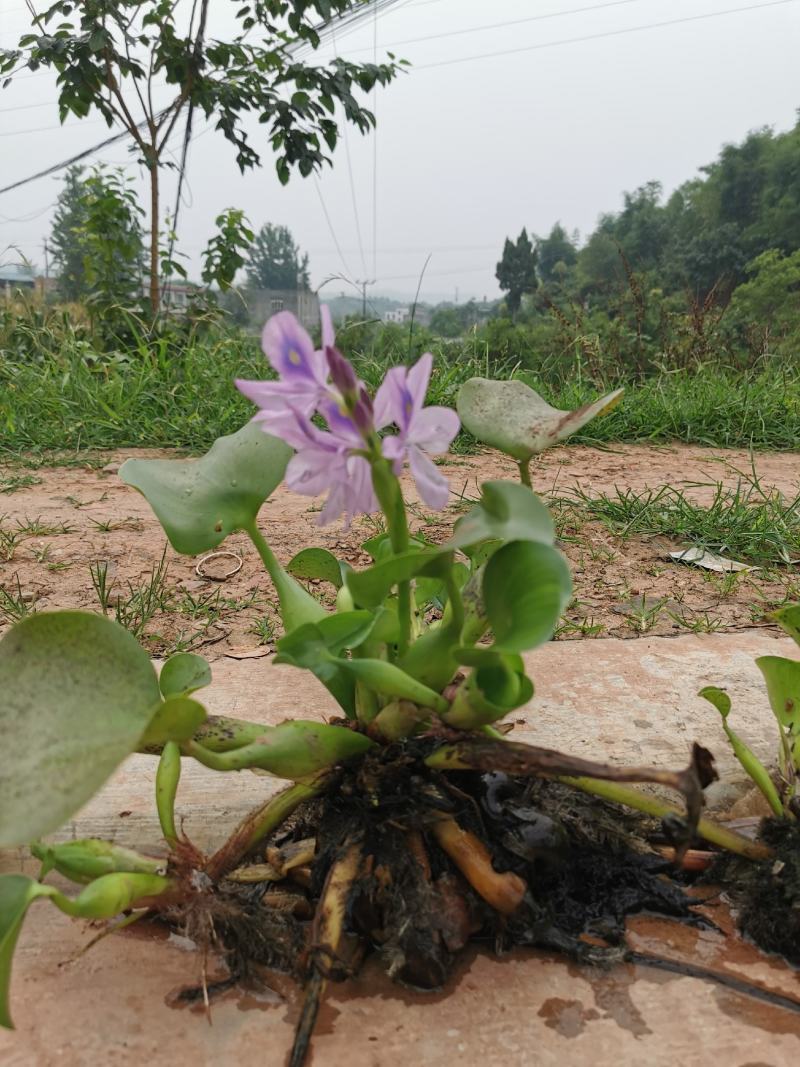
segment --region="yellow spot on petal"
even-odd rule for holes
[[[299,353],[295,350],[291,349],[288,356],[289,360],[292,364],[296,366],[301,364],[302,359]]]

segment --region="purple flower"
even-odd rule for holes
[[[459,429],[460,423],[455,411],[439,406],[423,407],[432,367],[432,354],[424,353],[412,368],[397,367],[390,370],[378,390],[374,402],[374,417],[376,429],[381,429],[393,423],[400,429],[397,436],[384,438],[382,443],[384,456],[392,461],[395,473],[399,474],[406,458],[424,503],[438,510],[445,506],[449,493],[448,483],[426,454],[438,455],[446,452]]]
[[[354,516],[376,510],[378,506],[373,490],[369,462],[362,456],[353,454],[352,449],[360,443],[319,429],[299,413],[294,413],[293,427],[280,435],[298,450],[289,462],[286,473],[286,483],[289,488],[301,494],[315,496],[329,490],[329,494],[319,518],[320,525],[328,524],[344,513],[345,525],[349,525]]]
[[[279,375],[279,381],[256,381],[237,379],[235,383],[237,388],[264,412],[284,417],[288,406],[310,417],[322,399],[329,393],[328,378],[329,371],[325,348],[333,344],[334,336],[329,309],[323,305],[321,311],[323,350],[315,350],[311,338],[292,313],[287,311],[279,312],[267,321],[262,334],[262,347],[272,367]],[[274,431],[280,434],[280,428],[276,426]]]

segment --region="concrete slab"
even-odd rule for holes
[[[744,1067],[795,1063],[800,1052],[800,1016],[694,978],[630,966],[602,975],[542,954],[518,952],[500,961],[478,952],[466,959],[448,995],[416,996],[389,985],[371,965],[350,986],[333,988],[314,1048],[316,1065],[372,1067],[409,1062],[444,1063],[455,1056],[461,1065],[591,1064],[705,1065],[713,1061]],[[296,994],[284,987],[272,994],[230,992],[213,1010],[213,1026],[192,1011],[169,1007],[169,993],[199,980],[200,960],[181,943],[144,928],[106,939],[77,959],[93,931],[38,903],[20,940],[12,991],[17,1033],[0,1035],[0,1061],[9,1067],[73,1067],[97,1060],[123,1064],[217,1065],[259,1058],[279,1064],[290,1044]],[[724,777],[742,778],[725,745],[717,715],[696,693],[706,683],[726,686],[733,697],[737,729],[764,759],[773,754],[775,729],[754,657],[761,654],[799,655],[793,643],[755,630],[735,634],[554,643],[528,657],[538,693],[516,716],[515,737],[597,758],[680,766],[694,738],[713,749]],[[318,717],[336,711],[325,690],[298,670],[272,666],[268,660],[221,661],[214,664],[214,684],[205,697],[210,709],[273,724],[289,716]],[[61,836],[103,836],[144,849],[160,847],[152,800],[155,760],[133,756]],[[633,931],[645,949],[660,945],[671,958],[700,961],[800,1000],[798,975],[738,941],[733,946],[719,934],[676,931],[674,924],[637,919]],[[237,819],[276,788],[271,780],[246,773],[223,776],[189,764],[178,795],[187,833],[203,848],[218,844]],[[0,854],[1,870],[31,869],[22,851]]]

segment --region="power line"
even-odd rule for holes
[[[67,129],[71,130],[79,127],[94,125],[105,124],[105,120],[99,119],[86,122],[80,121],[78,123],[69,125],[60,124],[43,127],[11,131],[7,131],[0,133],[0,137],[5,137],[18,136],[42,132],[48,132]]]
[[[725,16],[780,6],[798,2],[798,0],[771,0],[771,2],[752,5],[715,12],[652,23],[640,26],[626,28],[555,41],[545,42],[498,51],[467,56],[425,64],[414,65],[414,71],[436,68],[484,59],[493,58],[608,38]]]
[[[352,273],[343,254],[324,200],[320,185],[318,179],[314,175],[314,184],[330,234],[335,246],[340,259],[345,270],[346,275],[352,277]]]
[[[643,2],[643,0],[609,0],[606,2],[567,10],[541,14],[473,27],[446,31],[427,35],[420,37],[391,42],[387,42],[384,47],[391,48],[445,38],[488,31],[535,22],[559,18],[577,14],[581,14]],[[370,45],[352,51],[367,51]]]
[[[352,166],[347,127],[347,120],[346,115],[343,127],[343,136],[350,189],[352,207],[359,250],[363,273],[366,277],[367,271],[359,215]],[[332,34],[332,43],[335,57],[338,58],[335,34]]]

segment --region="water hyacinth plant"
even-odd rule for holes
[[[324,309],[320,349],[286,311],[273,317],[264,329],[264,348],[277,380],[236,382],[258,409],[252,421],[197,460],[127,460],[120,476],[147,498],[175,551],[191,555],[213,550],[234,530],[250,536],[277,593],[284,630],[275,661],[312,672],[338,703],[341,714],[331,722],[288,716],[278,727],[207,713],[197,694],[213,680],[206,660],[188,652],[171,657],[158,674],[132,635],[104,616],[70,610],[23,618],[0,642],[0,722],[5,746],[0,767],[0,847],[28,846],[43,865],[38,879],[15,873],[0,877],[0,1024],[11,1026],[8,1001],[12,954],[28,906],[42,896],[70,915],[98,919],[160,915],[205,945],[213,934],[234,979],[260,963],[285,969],[305,982],[306,996],[290,1063],[304,1062],[323,987],[352,973],[367,950],[381,953],[392,976],[419,988],[441,987],[455,955],[476,932],[502,943],[552,946],[585,960],[623,958],[624,948],[587,943],[552,903],[568,884],[592,881],[578,863],[612,863],[607,847],[572,847],[568,829],[544,811],[549,787],[573,797],[593,795],[669,817],[678,854],[695,833],[756,858],[765,850],[702,818],[703,790],[714,776],[710,754],[696,745],[687,768],[618,767],[508,740],[502,720],[534,695],[522,654],[549,640],[570,597],[572,583],[547,510],[527,484],[491,480],[442,545],[410,531],[400,475],[407,464],[421,500],[438,509],[448,502],[448,483],[432,458],[445,452],[460,426],[454,411],[424,405],[433,357],[390,370],[373,397],[337,349],[330,319]],[[155,800],[165,844],[163,856],[146,856],[95,839],[46,844],[133,751],[158,759]],[[322,548],[306,549],[282,567],[257,523],[259,509],[282,480],[295,492],[326,496],[321,523],[380,510],[387,530],[364,543],[373,562],[356,572]],[[290,783],[247,815],[211,855],[202,853],[182,832],[175,810],[183,759],[223,772],[253,768]],[[614,863],[633,871],[649,906],[684,907],[642,859],[619,848]],[[683,810],[623,783],[656,782],[682,794]],[[326,610],[299,579],[322,579],[337,589],[335,611]],[[43,880],[52,869],[82,887],[71,897]]]

